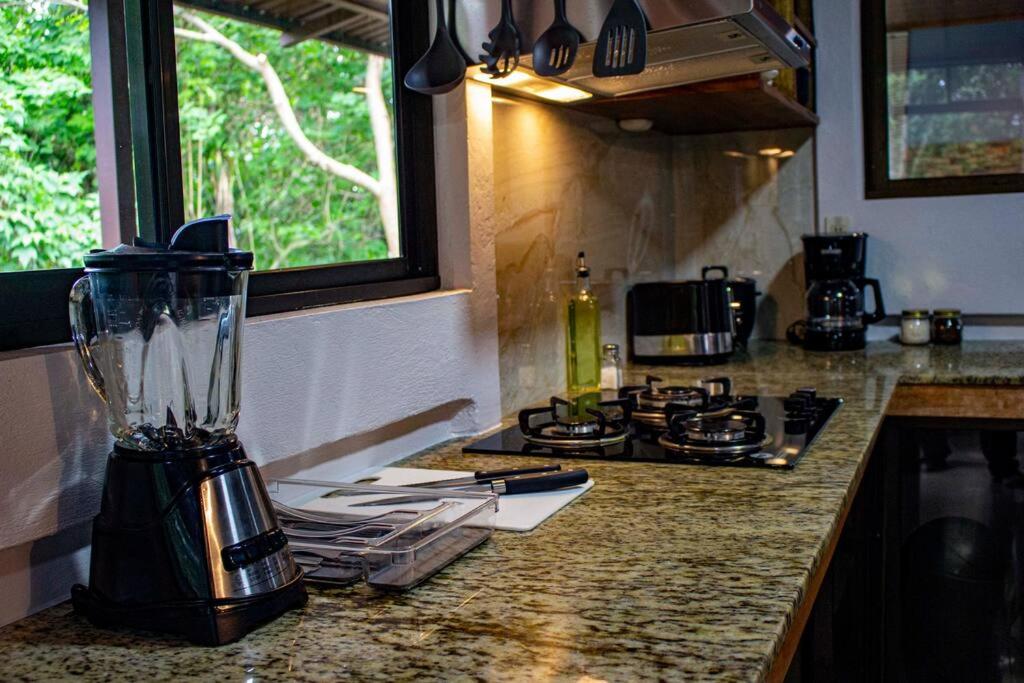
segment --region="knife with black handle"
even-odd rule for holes
[[[583,485],[589,480],[589,473],[584,469],[529,474],[495,480],[481,485],[459,487],[458,491],[479,492],[492,492],[501,495],[514,495],[557,490]],[[415,494],[384,499],[354,503],[349,507],[366,507],[384,505],[394,505],[433,501],[443,498],[445,494],[440,491],[436,494]]]
[[[473,475],[450,479],[406,484],[410,486],[433,488],[448,488],[482,484],[495,480],[524,475],[561,471],[561,464],[542,466],[483,471],[477,471]]]
[[[589,480],[589,473],[584,469],[573,469],[564,471],[536,474],[529,474],[494,480],[490,484],[491,491],[500,495],[511,495],[531,493],[555,490],[577,486],[584,484]]]

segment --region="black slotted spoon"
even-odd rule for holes
[[[598,39],[593,61],[593,74],[599,78],[639,74],[643,71],[646,65],[647,43],[647,21],[644,13],[636,0],[615,0],[602,26]]]
[[[533,50],[533,69],[538,75],[547,77],[562,74],[572,67],[580,41],[580,34],[569,22],[566,15],[566,0],[554,0],[555,19],[550,26],[535,42]]]

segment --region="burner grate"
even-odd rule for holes
[[[518,425],[493,433],[463,448],[466,453],[539,456],[647,462],[788,469],[794,467],[842,404],[842,399],[821,397],[813,388],[801,388],[787,396],[733,396],[731,384],[725,377],[702,380],[698,388],[708,391],[707,405],[689,406],[669,400],[661,411],[645,413],[636,401],[636,393],[652,389],[670,389],[680,395],[689,387],[664,385],[658,377],[648,377],[648,385],[626,388],[617,400],[601,402],[597,393],[571,401],[555,397],[545,406],[520,412]]]
[[[533,444],[568,450],[590,449],[624,442],[628,436],[631,413],[630,403],[622,399],[607,401],[593,401],[587,396],[570,401],[557,397],[552,397],[548,406],[524,410],[519,413],[518,419],[523,438]],[[618,408],[619,414],[613,417],[611,410]]]

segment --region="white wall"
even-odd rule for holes
[[[442,190],[439,197],[439,227],[444,256],[441,266],[445,292],[264,317],[247,321],[244,337],[242,407],[239,434],[251,457],[276,476],[328,465],[336,472],[391,461],[453,436],[476,433],[500,421],[493,243],[486,220],[471,232],[471,217],[482,213],[470,205],[466,169],[474,166],[467,143],[466,98],[462,90],[436,103],[436,155]],[[90,391],[72,348],[61,346],[0,355],[0,557],[0,625],[67,598],[72,583],[87,581],[89,521],[97,510],[106,456],[110,446],[102,404]]]
[[[815,0],[815,31],[818,41],[818,109],[821,119],[817,140],[819,216],[844,215],[852,217],[854,229],[869,232],[868,272],[881,280],[888,310],[897,313],[903,308],[957,307],[968,313],[1024,314],[1020,288],[1024,274],[1024,193],[926,198],[865,200],[861,84],[860,22],[859,3],[848,0]],[[967,329],[973,335],[1024,337],[1024,330],[1004,328]],[[890,335],[892,329],[874,328],[876,335]]]

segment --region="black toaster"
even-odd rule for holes
[[[629,351],[631,359],[640,363],[660,363],[706,365],[725,362],[733,352],[735,327],[726,280],[694,280],[642,283],[634,285],[627,296],[627,312]]]

